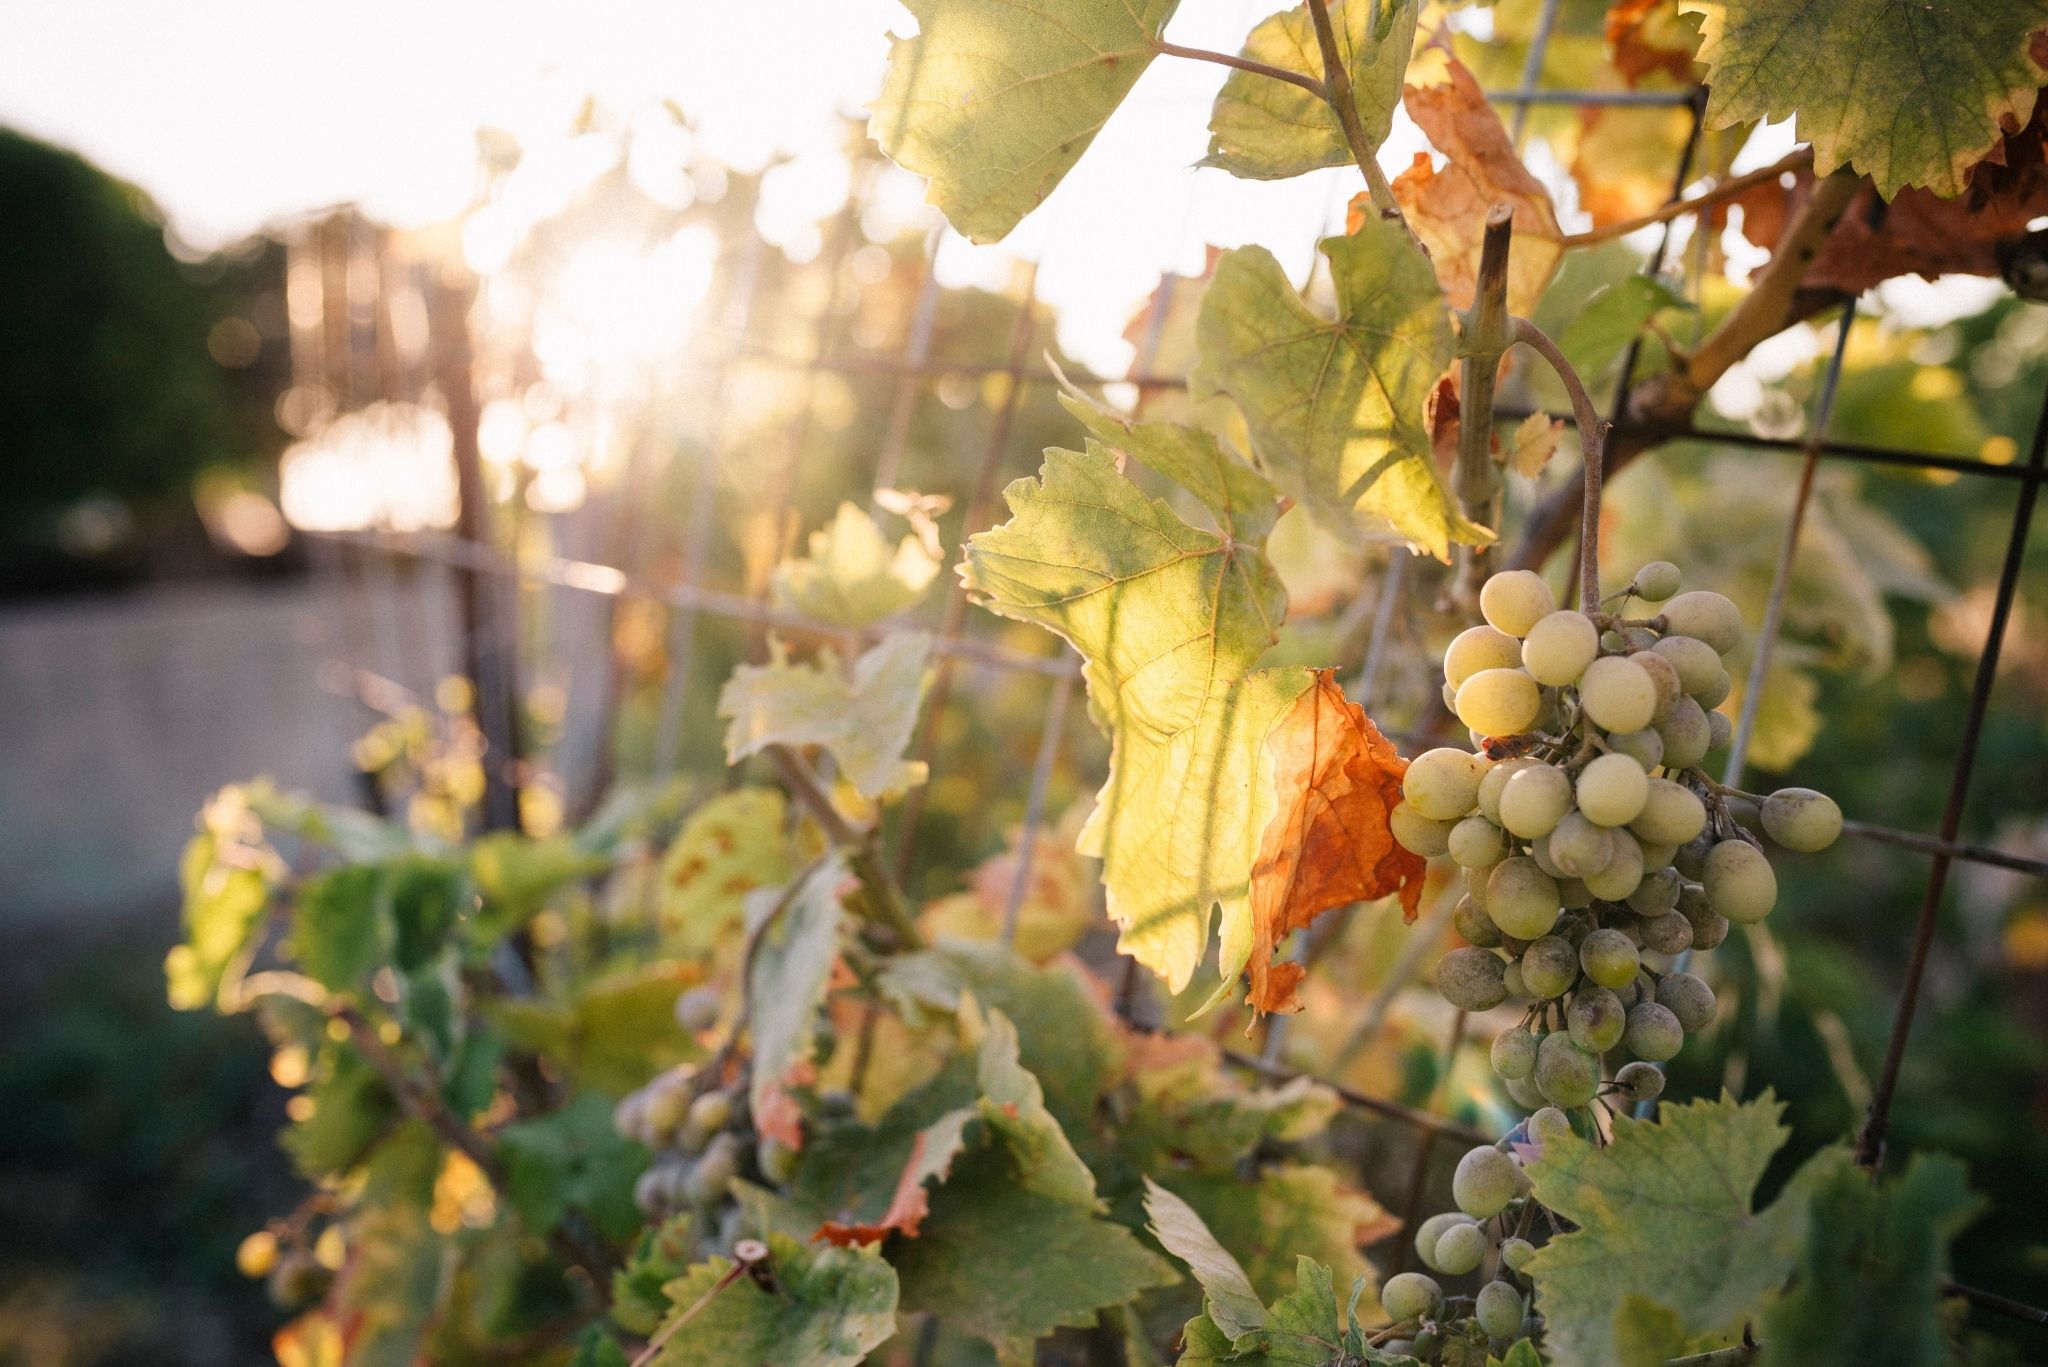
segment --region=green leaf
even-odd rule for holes
[[[737,1367],[771,1363],[778,1367],[852,1367],[896,1333],[897,1273],[877,1255],[862,1250],[819,1244],[805,1245],[778,1234],[770,1234],[767,1268],[774,1289],[765,1289],[750,1276],[742,1274],[714,1294],[663,1347],[653,1367]],[[712,1292],[733,1268],[722,1256],[698,1265],[666,1289],[674,1312],[681,1313]]]
[[[690,957],[706,953],[743,921],[746,895],[757,887],[784,885],[796,872],[786,836],[787,802],[778,789],[750,787],[719,794],[692,812],[664,856],[659,876],[661,891],[659,917],[665,946]]]
[[[1663,308],[1690,308],[1689,303],[1672,292],[1660,279],[1636,273],[1599,290],[1579,306],[1557,343],[1582,376],[1598,376],[1643,330],[1646,324]]]
[[[1324,167],[1352,164],[1352,153],[1332,105],[1303,88],[1259,73],[1233,71],[1219,92],[1210,118],[1211,143],[1202,165],[1222,168],[1237,176],[1256,179],[1282,179]],[[1367,141],[1376,149],[1389,132],[1415,36],[1418,5],[1410,0],[1333,0],[1329,8],[1338,48],[1350,76],[1356,109]],[[1324,64],[1309,10],[1305,4],[1270,16],[1250,32],[1241,56],[1321,80]]]
[[[1963,1165],[1943,1155],[1917,1155],[1901,1174],[1881,1184],[1859,1171],[1840,1165],[1813,1193],[1813,1215],[1794,1290],[1766,1312],[1762,1333],[1767,1367],[1848,1367],[1881,1361],[1889,1367],[1940,1367],[1953,1361],[1939,1315],[1951,1241],[1982,1209],[1983,1202],[1971,1192]]]
[[[1217,1055],[1207,1054],[1139,1074],[1135,1081],[1138,1097],[1120,1131],[1120,1146],[1139,1166],[1154,1170],[1166,1164],[1189,1165],[1200,1172],[1231,1173],[1262,1144],[1299,1142],[1321,1133],[1342,1106],[1338,1096],[1326,1086],[1304,1076],[1277,1087],[1248,1088],[1224,1070]]]
[[[1305,1255],[1296,1261],[1296,1288],[1271,1306],[1264,1326],[1232,1337],[1224,1332],[1207,1312],[1186,1325],[1180,1367],[1206,1367],[1228,1363],[1236,1367],[1328,1367],[1346,1361],[1347,1337],[1340,1320],[1330,1271]],[[1365,1362],[1381,1361],[1379,1354],[1368,1352]]]
[[[1038,478],[1015,481],[1005,492],[1012,519],[969,540],[963,578],[991,611],[1056,631],[1083,654],[1093,716],[1112,735],[1111,769],[1078,844],[1082,852],[1103,860],[1108,909],[1122,928],[1119,947],[1183,990],[1207,950],[1212,906],[1222,907],[1224,980],[1230,983],[1251,952],[1248,883],[1262,833],[1278,805],[1261,751],[1267,730],[1313,683],[1305,668],[1251,672],[1285,614],[1284,590],[1256,543],[1194,528],[1120,474],[1113,451],[1092,441],[1086,454],[1051,448]]]
[[[1504,1359],[1489,1358],[1489,1367],[1521,1367],[1543,1367],[1542,1359],[1533,1343],[1525,1338],[1514,1343]]]
[[[651,1336],[671,1310],[665,1288],[688,1270],[692,1243],[692,1216],[685,1211],[645,1230],[628,1261],[613,1274],[611,1316],[624,1329],[643,1338]]]
[[[342,1173],[362,1159],[397,1114],[397,1105],[379,1075],[351,1048],[328,1041],[320,1047],[306,1095],[313,1103],[311,1112],[295,1122],[281,1135],[280,1144],[290,1153],[300,1171],[312,1178]]]
[[[1288,1283],[1298,1257],[1305,1256],[1330,1269],[1333,1278],[1349,1283],[1365,1278],[1363,1289],[1376,1296],[1379,1278],[1359,1248],[1393,1232],[1400,1223],[1367,1193],[1343,1186],[1332,1168],[1312,1163],[1269,1163],[1258,1169],[1256,1181],[1246,1181],[1236,1172],[1194,1174],[1161,1169],[1162,1181],[1193,1208],[1224,1247],[1238,1251],[1254,1291],[1266,1297],[1278,1296]]]
[[[741,665],[720,692],[717,715],[729,722],[726,743],[728,763],[736,763],[772,744],[822,746],[830,752],[843,775],[864,797],[873,800],[924,782],[925,765],[901,758],[914,729],[923,693],[931,638],[925,633],[907,632],[888,635],[856,660],[849,678],[828,648],[812,666],[789,662],[785,645],[774,641],[768,666]]]
[[[566,996],[553,1000],[489,998],[482,1005],[492,1025],[515,1047],[546,1055],[579,1086],[617,1097],[644,1083],[651,1073],[698,1056],[696,1045],[674,1019],[674,1000],[694,979],[673,961],[616,970],[577,986]]]
[[[292,912],[292,946],[301,970],[331,991],[344,992],[357,988],[385,960],[387,919],[379,914],[384,882],[384,871],[373,866],[359,865],[337,869],[307,881]]]
[[[764,1116],[774,1093],[787,1087],[792,1071],[809,1062],[813,1056],[820,1012],[829,988],[833,966],[839,955],[844,916],[839,893],[849,876],[844,860],[836,852],[820,860],[792,887],[780,895],[765,890],[754,894],[761,917],[778,913],[773,924],[749,932],[760,936],[749,966],[748,985],[754,1053],[750,1074],[750,1094],[754,1115]]]
[[[1150,1223],[1147,1227],[1168,1251],[1188,1265],[1205,1295],[1204,1314],[1232,1340],[1265,1326],[1266,1309],[1240,1263],[1219,1242],[1188,1203],[1146,1178],[1144,1204]]]
[[[608,1238],[626,1238],[641,1222],[633,1197],[633,1184],[647,1162],[647,1150],[615,1133],[611,1106],[599,1094],[584,1092],[559,1111],[515,1123],[500,1131],[499,1148],[506,1170],[509,1199],[531,1231],[543,1234],[557,1226],[569,1208],[580,1210]]]
[[[920,28],[917,37],[894,40],[886,81],[870,118],[869,133],[896,163],[931,180],[929,196],[956,229],[978,243],[999,240],[1048,195],[1077,160],[1156,54],[1157,39],[1178,0],[907,0]]]
[[[1681,0],[1681,9],[1703,16],[1700,57],[1709,67],[1708,127],[1797,117],[1796,134],[1813,145],[1817,175],[1845,165],[1871,177],[1885,198],[1912,184],[1947,197],[1963,192],[1967,171],[1992,149],[2007,118],[2015,129],[2028,123],[2044,73],[2029,56],[2029,35],[2048,20],[2039,0],[1815,0],[1792,6],[1777,0]]]
[[[1784,1106],[1771,1097],[1745,1104],[1724,1098],[1663,1108],[1657,1123],[1617,1117],[1613,1140],[1604,1150],[1574,1135],[1550,1139],[1528,1169],[1538,1201],[1580,1227],[1540,1248],[1529,1268],[1555,1356],[1578,1367],[1632,1367],[1673,1354],[1685,1339],[1727,1330],[1755,1312],[1762,1299],[1790,1276],[1807,1230],[1809,1188],[1844,1160],[1838,1150],[1819,1154],[1768,1208],[1752,1210],[1755,1186],[1789,1132],[1778,1122]]]
[[[940,571],[940,562],[915,534],[907,535],[892,549],[869,513],[850,502],[841,502],[832,523],[809,536],[807,556],[783,562],[774,571],[771,587],[776,606],[825,622],[848,627],[864,627],[905,610],[919,600]]]
[[[182,918],[186,939],[165,958],[169,1003],[176,1009],[191,1010],[224,1000],[224,987],[231,968],[247,949],[266,907],[271,884],[260,862],[237,858],[243,849],[222,832],[208,829],[195,836],[185,849],[180,866],[180,881],[183,895]]]
[[[592,1325],[578,1337],[575,1354],[570,1363],[570,1367],[630,1367],[630,1359],[618,1341],[600,1325]]]
[[[349,1325],[347,1361],[350,1367],[407,1367],[426,1358],[425,1341],[442,1301],[444,1276],[451,1266],[444,1241],[431,1230],[424,1211],[401,1206],[371,1207],[349,1222],[350,1260],[337,1279],[334,1295],[335,1310]]]
[[[1132,421],[1077,394],[1061,394],[1061,404],[1088,427],[1092,435],[1107,448],[1135,460],[1191,492],[1216,517],[1217,529],[1235,540],[1257,543],[1266,539],[1280,515],[1277,492],[1269,481],[1210,431],[1174,423]]]
[[[1232,398],[1245,415],[1257,455],[1275,484],[1336,532],[1363,539],[1377,518],[1442,560],[1453,542],[1482,543],[1491,535],[1462,518],[1437,472],[1425,409],[1430,392],[1454,356],[1449,309],[1430,263],[1399,223],[1370,217],[1355,235],[1324,240],[1336,293],[1337,316],[1326,319],[1297,293],[1276,259],[1261,246],[1242,247],[1223,254],[1204,297],[1198,330],[1201,360],[1190,382],[1197,397],[1220,392]]]
[[[509,832],[495,832],[479,838],[471,848],[471,871],[482,899],[480,917],[489,934],[503,934],[517,928],[541,910],[549,897],[566,885],[609,870],[611,860],[582,848],[567,835],[536,839]]]

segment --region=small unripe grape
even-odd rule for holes
[[[1587,819],[1582,813],[1575,811],[1567,814],[1545,841],[1549,858],[1562,876],[1584,879],[1607,867],[1614,857],[1614,840],[1613,833]]]
[[[1526,570],[1510,570],[1493,575],[1480,587],[1480,611],[1489,624],[1514,637],[1524,637],[1539,620],[1557,610],[1556,598],[1548,584],[1536,573]]]
[[[701,986],[679,994],[675,1000],[674,1013],[678,1025],[683,1029],[694,1033],[709,1029],[717,1023],[722,1005],[721,995],[715,987]]]
[[[1698,764],[1710,749],[1711,729],[1704,708],[1693,698],[1681,697],[1667,716],[1652,724],[1663,744],[1662,765],[1669,770],[1682,770]]]
[[[1661,611],[1669,633],[1699,639],[1723,657],[1740,645],[1744,637],[1744,626],[1739,609],[1726,596],[1711,591],[1695,590],[1679,594],[1664,604]]]
[[[1568,876],[1556,862],[1551,849],[1551,836],[1544,836],[1529,842],[1529,857],[1534,860],[1543,873],[1560,882]]]
[[[1547,1106],[1531,1114],[1524,1127],[1530,1139],[1540,1146],[1553,1139],[1572,1135],[1571,1121],[1562,1109]]]
[[[1683,634],[1667,634],[1651,649],[1675,668],[1682,688],[1687,695],[1696,693],[1727,672],[1718,653],[1705,642]]]
[[[1661,560],[1648,563],[1638,570],[1633,581],[1636,594],[1646,601],[1654,603],[1666,601],[1678,593],[1682,584],[1680,568],[1670,562]]]
[[[1711,831],[1703,830],[1700,835],[1680,846],[1674,856],[1673,865],[1683,876],[1696,881],[1703,875],[1706,858],[1718,840]]]
[[[1488,765],[1484,757],[1451,747],[1440,747],[1425,752],[1410,763],[1403,778],[1403,797],[1413,811],[1429,819],[1455,821],[1470,813],[1475,805],[1478,785]]]
[[[1676,908],[1683,880],[1677,871],[1666,866],[1646,873],[1642,883],[1627,899],[1628,908],[1646,918],[1655,918]]]
[[[1503,1089],[1514,1104],[1525,1110],[1534,1111],[1546,1105],[1548,1100],[1537,1086],[1533,1072],[1529,1078],[1503,1080]]]
[[[1521,662],[1533,678],[1544,685],[1563,686],[1575,683],[1599,653],[1599,632],[1590,619],[1580,612],[1567,610],[1549,613],[1532,627],[1522,645]]]
[[[1425,1266],[1439,1271],[1435,1258],[1435,1246],[1442,1233],[1457,1224],[1468,1223],[1467,1218],[1457,1211],[1446,1211],[1427,1217],[1417,1227],[1413,1242],[1418,1258]]]
[[[1615,752],[1632,758],[1646,770],[1658,767],[1662,763],[1664,751],[1663,738],[1654,725],[1639,731],[1613,734],[1608,737],[1608,743]]]
[[[1641,843],[1625,832],[1616,831],[1613,843],[1614,856],[1605,868],[1587,877],[1585,881],[1598,899],[1613,902],[1624,901],[1639,885],[1646,869]]]
[[[1510,843],[1506,835],[1497,825],[1480,815],[1473,815],[1456,822],[1447,838],[1447,852],[1460,867],[1476,869],[1490,868],[1505,859],[1510,851]]]
[[[1438,1269],[1450,1276],[1462,1275],[1476,1269],[1483,1258],[1488,1245],[1486,1233],[1480,1225],[1468,1221],[1450,1227],[1441,1234],[1435,1247]]]
[[[1644,922],[1642,933],[1645,948],[1661,954],[1678,955],[1695,946],[1695,933],[1692,923],[1675,911],[1664,915],[1650,918]]]
[[[1467,1011],[1484,1011],[1500,1004],[1508,995],[1503,981],[1504,961],[1489,950],[1476,947],[1463,947],[1451,951],[1438,961],[1435,977],[1440,994],[1454,1006]]]
[[[1580,679],[1577,691],[1587,718],[1607,732],[1633,732],[1650,725],[1656,708],[1657,694],[1653,680],[1628,656],[1607,656],[1594,661]]]
[[[1641,852],[1645,877],[1669,868],[1677,850],[1677,845],[1655,843],[1635,834],[1631,828],[1629,833]]]
[[[1708,710],[1711,726],[1712,709],[1716,708],[1730,696],[1733,686],[1732,677],[1724,670],[1711,684],[1690,695],[1704,708]],[[1720,744],[1726,744],[1724,739]]]
[[[692,1204],[703,1206],[713,1205],[727,1197],[731,1183],[738,1174],[738,1150],[736,1141],[730,1133],[720,1133],[712,1142],[690,1171],[685,1194]]]
[[[1626,1025],[1626,1009],[1613,991],[1597,985],[1582,986],[1575,994],[1566,1014],[1568,1031],[1574,1043],[1591,1054],[1604,1053],[1620,1042]]]
[[[1503,987],[1510,999],[1520,1000],[1529,998],[1531,994],[1522,978],[1520,960],[1517,958],[1507,963],[1503,971]]]
[[[1541,998],[1557,998],[1567,991],[1578,977],[1579,966],[1577,955],[1569,941],[1551,934],[1535,940],[1522,955],[1520,962],[1523,981],[1532,995]]]
[[[1547,933],[1556,922],[1561,909],[1556,881],[1542,871],[1531,857],[1517,856],[1503,860],[1495,866],[1488,881],[1486,895],[1487,914],[1504,934],[1525,940],[1533,940]]]
[[[1514,756],[1489,766],[1480,782],[1476,796],[1476,803],[1479,813],[1497,825],[1501,824],[1499,809],[1500,797],[1509,778],[1521,769],[1541,765],[1540,761],[1528,756]]]
[[[1453,1177],[1453,1198],[1459,1209],[1476,1220],[1488,1219],[1506,1207],[1516,1194],[1518,1165],[1510,1155],[1489,1145],[1473,1148],[1460,1160]]]
[[[1424,858],[1431,858],[1448,853],[1450,833],[1455,822],[1434,820],[1421,816],[1404,801],[1396,804],[1389,814],[1389,829],[1395,840],[1405,849]]]
[[[1719,842],[1708,854],[1703,866],[1702,881],[1708,901],[1716,912],[1734,922],[1752,924],[1763,920],[1774,906],[1777,893],[1775,876],[1766,857],[1746,840],[1733,839]]]
[[[1652,716],[1652,725],[1667,718],[1686,695],[1674,666],[1652,648],[1647,647],[1636,652],[1629,658],[1650,677],[1658,697]]]
[[[1674,1057],[1682,1048],[1684,1031],[1674,1013],[1668,1008],[1654,1001],[1644,1000],[1630,1007],[1623,1041],[1629,1051],[1641,1059],[1652,1062],[1662,1062]]]
[[[1505,1079],[1526,1077],[1534,1070],[1538,1040],[1526,1027],[1517,1026],[1504,1031],[1495,1038],[1491,1048],[1491,1063],[1496,1074]]]
[[[1717,1010],[1717,1000],[1710,986],[1697,976],[1686,972],[1672,972],[1664,976],[1657,984],[1656,1002],[1669,1010],[1686,1033],[1693,1033],[1704,1028],[1713,1021]]]
[[[1509,1237],[1501,1243],[1499,1251],[1501,1263],[1512,1271],[1521,1272],[1525,1270],[1536,1251],[1535,1246],[1528,1240],[1518,1237]]]
[[[1524,1301],[1520,1292],[1507,1282],[1496,1280],[1481,1288],[1475,1299],[1474,1317],[1481,1330],[1493,1339],[1513,1338],[1519,1334],[1524,1312]]]
[[[1714,914],[1704,921],[1694,922],[1692,949],[1700,951],[1715,949],[1726,940],[1732,924],[1727,918]]]
[[[1663,1092],[1666,1080],[1663,1072],[1651,1063],[1639,1061],[1626,1064],[1616,1072],[1614,1082],[1627,1102],[1633,1104],[1654,1100]]]
[[[1454,690],[1473,674],[1489,669],[1512,668],[1520,664],[1521,642],[1489,625],[1478,625],[1465,630],[1451,642],[1444,656],[1444,670],[1447,687]]]
[[[1663,845],[1682,846],[1699,835],[1706,825],[1706,811],[1703,803],[1690,789],[1669,779],[1648,779],[1642,810],[1629,823],[1631,831],[1644,840]]]
[[[1590,979],[1604,987],[1611,989],[1618,988],[1633,980],[1639,968],[1639,959],[1636,947],[1622,931],[1603,927],[1593,931],[1581,943],[1578,954],[1580,964]]]
[[[1499,805],[1501,824],[1512,833],[1524,839],[1534,839],[1549,833],[1570,809],[1573,798],[1573,783],[1563,769],[1540,764],[1516,771],[1507,781],[1500,794]]]
[[[658,1147],[676,1133],[690,1107],[688,1096],[678,1088],[657,1086],[647,1089],[640,1113],[641,1132],[655,1141],[649,1147]],[[685,1144],[685,1148],[701,1146],[701,1139],[696,1146]]]
[[[1539,1049],[1539,1057],[1534,1077],[1541,1092],[1553,1104],[1566,1108],[1581,1106],[1591,1101],[1599,1089],[1600,1078],[1597,1058],[1574,1043],[1567,1032],[1553,1032],[1545,1038]]]
[[[1627,754],[1609,753],[1593,758],[1580,773],[1575,788],[1578,809],[1587,819],[1600,826],[1615,827],[1626,825],[1640,815],[1647,800],[1648,777],[1642,764]]]
[[[1814,790],[1803,788],[1785,788],[1772,793],[1762,804],[1761,819],[1767,835],[1782,847],[1801,852],[1814,852],[1827,848],[1841,834],[1843,819],[1839,807],[1831,798]]]
[[[1471,676],[1459,687],[1454,710],[1462,723],[1486,737],[1511,736],[1529,730],[1541,708],[1540,689],[1534,680],[1520,669],[1485,669]]]
[[[1381,1289],[1380,1304],[1393,1322],[1423,1319],[1432,1315],[1443,1300],[1442,1288],[1434,1279],[1422,1273],[1404,1272],[1389,1278]]]
[[[1733,735],[1733,723],[1726,714],[1711,710],[1706,713],[1709,729],[1709,753],[1723,749],[1731,742]]]
[[[1500,931],[1477,906],[1469,894],[1461,897],[1454,907],[1452,921],[1454,931],[1469,944],[1484,948],[1497,947],[1501,942]]]

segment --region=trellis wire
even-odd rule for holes
[[[2048,446],[2048,406],[2044,406],[2025,466],[1998,466],[1970,457],[1839,441],[1828,435],[1829,410],[1853,311],[1845,310],[1813,431],[1802,440],[1689,429],[1664,443],[1702,442],[1740,449],[1798,451],[1804,459],[1800,497],[1785,541],[1731,764],[1739,766],[1782,607],[1784,585],[1810,480],[1822,458],[2018,481],[2010,538],[1938,836],[1851,819],[1844,830],[1857,837],[1931,855],[1930,872],[1881,1077],[1858,1147],[1866,1163],[1879,1160],[1950,866],[1956,860],[2048,876],[2048,862],[1958,840],[1972,769],[2009,621]],[[358,552],[435,566],[456,575],[604,594],[641,594],[671,607],[671,658],[654,755],[656,773],[671,772],[678,761],[696,623],[703,614],[757,627],[844,637],[846,633],[775,608],[756,595],[731,593],[703,583],[720,427],[714,417],[693,504],[680,583],[658,583],[623,567],[553,556],[509,559],[484,539],[437,534],[323,533],[311,539],[337,546],[344,575]],[[916,310],[901,353],[893,359],[831,355],[828,344],[838,289],[836,259],[811,358],[767,354],[747,340],[748,310],[725,321],[735,340],[712,361],[721,412],[731,372],[741,362],[896,381],[893,400],[874,471],[876,490],[893,485],[922,388],[946,376],[1004,375],[1008,382],[982,462],[966,530],[977,530],[976,504],[984,518],[1012,418],[1027,389],[1056,382],[1051,372],[1027,365],[1034,305],[1027,290],[1010,359],[1004,364],[954,362],[929,354],[939,290],[933,266],[944,229],[935,225],[926,239]],[[967,631],[957,587],[934,647],[946,676],[955,662],[1047,676],[1052,689],[1032,771],[1015,872],[1003,910],[1002,935],[1014,934],[1078,664],[1070,654],[1038,657],[977,640]],[[1691,178],[1700,129],[1700,91],[1542,91],[1535,88],[1558,3],[1547,0],[1520,89],[1487,96],[1512,107],[1518,136],[1531,108],[1539,105],[1691,107],[1694,117],[1670,195],[1676,201]],[[1454,1121],[1319,1078],[1348,1104],[1433,1135],[1481,1144],[1489,1138]],[[1371,696],[1388,638],[1393,602],[1407,556],[1391,555],[1357,690]],[[1277,1059],[1227,1051],[1229,1063],[1273,1080],[1303,1076]],[[2039,1322],[2042,1312],[1972,1288],[1951,1287],[1980,1307]],[[1641,340],[1629,347],[1611,411],[1616,422],[1625,421]],[[1181,377],[1150,374],[1149,354],[1127,379],[1144,390],[1181,388]],[[905,869],[913,858],[918,811],[912,808],[899,827],[898,860]],[[941,696],[933,697],[919,748],[934,763]],[[790,449],[799,454],[810,423],[811,395],[798,412]],[[1660,271],[1674,224],[1666,222],[1645,269]],[[492,628],[477,617],[464,623],[466,638]],[[467,639],[463,658],[476,661],[484,643]],[[854,222],[858,206],[851,198],[840,223]],[[1081,384],[1104,384],[1104,377],[1082,375]],[[1151,340],[1164,322],[1164,299]],[[352,369],[346,389],[358,393]]]

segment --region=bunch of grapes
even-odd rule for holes
[[[1818,792],[1793,787],[1759,799],[1716,784],[1698,765],[1730,740],[1730,722],[1717,708],[1732,690],[1727,658],[1745,639],[1740,613],[1727,597],[1708,591],[1682,592],[1679,569],[1660,560],[1593,612],[1560,610],[1548,584],[1527,570],[1498,573],[1481,587],[1483,624],[1460,633],[1445,652],[1446,700],[1470,731],[1477,754],[1450,747],[1431,750],[1411,763],[1391,823],[1397,841],[1425,858],[1448,854],[1464,871],[1465,893],[1454,910],[1454,927],[1467,944],[1446,954],[1435,969],[1438,989],[1454,1006],[1477,1013],[1511,1001],[1529,1003],[1522,1021],[1495,1039],[1491,1058],[1511,1097],[1525,1109],[1584,1107],[1605,1093],[1640,1102],[1662,1090],[1661,1064],[1716,1015],[1715,994],[1701,978],[1671,966],[1679,956],[1721,944],[1732,924],[1763,920],[1777,900],[1776,880],[1759,838],[1736,822],[1741,804],[1752,801],[1769,840],[1794,851],[1819,851],[1838,837],[1843,820],[1835,803]],[[1618,1049],[1636,1059],[1603,1081],[1603,1057]]]

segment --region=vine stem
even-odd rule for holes
[[[663,1325],[632,1360],[630,1367],[648,1367],[671,1338],[714,1299],[743,1276],[750,1274],[767,1255],[766,1247],[751,1239],[741,1241],[734,1249],[735,1263],[693,1303]]]
[[[1464,519],[1477,525],[1497,528],[1501,477],[1492,447],[1494,394],[1501,357],[1515,339],[1508,326],[1507,300],[1508,268],[1513,226],[1513,206],[1495,203],[1486,215],[1472,309],[1464,316],[1459,386],[1460,411],[1459,443],[1452,483]],[[1475,602],[1487,562],[1487,546],[1461,547],[1461,568],[1455,596],[1468,611]]]
[[[1811,146],[1798,149],[1773,164],[1723,181],[1692,199],[1674,200],[1656,210],[1629,220],[1593,228],[1584,232],[1566,235],[1561,242],[1566,247],[1591,245],[1628,235],[1641,229],[1715,207],[1759,185],[1773,181],[1812,163]]]
[[[764,748],[792,792],[832,842],[846,853],[849,865],[870,894],[874,918],[896,934],[906,949],[923,949],[925,941],[910,913],[902,891],[874,849],[871,835],[856,830],[841,814],[803,759],[787,746],[777,744]]]
[[[1212,63],[1296,85],[1322,100],[1330,99],[1324,83],[1312,76],[1243,57],[1212,50],[1184,46],[1162,40],[1155,41],[1154,49],[1158,54]]]
[[[1335,112],[1349,148],[1366,181],[1374,205],[1383,217],[1402,219],[1401,211],[1358,116],[1355,98],[1348,71],[1338,47],[1327,0],[1307,0],[1324,66],[1323,95]]]
[[[1555,342],[1532,322],[1517,317],[1511,321],[1514,339],[1539,353],[1554,369],[1569,395],[1583,450],[1583,493],[1581,509],[1582,524],[1579,551],[1580,596],[1582,609],[1590,615],[1597,613],[1600,601],[1598,557],[1599,514],[1604,474],[1606,440],[1611,424],[1600,418],[1580,376]]]

